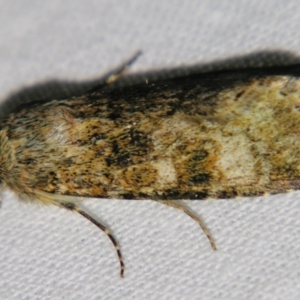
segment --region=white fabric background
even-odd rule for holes
[[[119,267],[115,252],[108,238],[95,227],[81,217],[61,209],[19,203],[11,193],[5,193],[0,214],[0,299],[300,299],[300,293],[300,222],[299,217],[300,209],[299,192],[263,198],[221,201],[190,201],[186,202],[197,214],[201,215],[216,240],[219,251],[213,252],[205,236],[195,223],[182,213],[150,201],[125,201],[89,200],[86,204],[101,220],[110,226],[121,245],[126,264],[125,279],[119,279]],[[145,52],[130,69],[129,73],[180,66],[197,64],[254,52],[260,50],[287,50],[300,55],[300,7],[298,1],[277,1],[259,0],[247,1],[122,1],[102,0],[66,1],[0,0],[0,94],[2,99],[25,86],[30,86],[48,79],[73,79],[82,80],[103,74],[122,62],[139,48]]]

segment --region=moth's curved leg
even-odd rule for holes
[[[182,211],[190,217],[199,224],[202,229],[204,233],[207,237],[210,243],[213,250],[217,250],[217,248],[214,240],[209,231],[201,219],[189,210],[188,208],[181,204],[177,202],[175,202],[171,200],[153,200],[155,201],[162,204],[175,208]]]
[[[62,204],[64,208],[68,209],[69,210],[78,212],[80,214],[91,222],[103,231],[109,238],[113,244],[116,250],[120,264],[120,276],[124,278],[124,273],[125,265],[124,267],[123,257],[121,252],[120,247],[113,235],[111,233],[109,229],[103,225],[82,208],[71,202],[70,203],[66,203]]]

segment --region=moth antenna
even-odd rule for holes
[[[213,250],[217,250],[217,248],[214,240],[212,236],[207,228],[201,219],[188,209],[188,208],[181,204],[177,202],[175,202],[171,200],[153,200],[155,201],[162,204],[169,206],[182,211],[190,217],[199,224],[202,229],[204,233],[207,237],[210,243]]]
[[[113,235],[111,233],[109,229],[94,218],[88,213],[78,206],[77,206],[73,203],[66,203],[62,205],[69,210],[76,211],[80,214],[99,228],[107,235],[113,244],[116,250],[117,254],[120,264],[120,277],[124,278],[124,272],[125,266],[123,261],[123,257],[121,252],[120,247]]]

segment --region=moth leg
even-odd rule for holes
[[[124,267],[123,257],[121,252],[120,247],[113,235],[111,234],[110,230],[94,218],[88,213],[78,206],[73,203],[65,203],[64,202],[63,207],[69,210],[76,211],[95,225],[103,231],[109,238],[113,244],[116,250],[117,254],[120,264],[120,276],[124,278],[124,273],[125,265]]]
[[[127,71],[127,70],[138,58],[142,53],[141,51],[137,51],[136,53],[116,69],[112,74],[108,76],[105,82],[107,84],[109,84],[115,81],[125,74],[124,73]]]
[[[124,74],[127,70],[138,58],[142,53],[142,51],[138,51],[133,55],[126,61],[122,64],[116,69],[112,72],[111,72],[107,75],[104,77],[106,78],[104,82],[100,83],[96,86],[90,90],[89,89],[88,93],[92,93],[100,90],[110,84],[114,82],[124,75]]]
[[[160,203],[174,208],[182,211],[190,217],[199,224],[202,229],[204,233],[207,237],[210,243],[213,250],[217,250],[217,248],[214,240],[209,231],[201,219],[189,210],[188,208],[181,204],[177,202],[175,202],[171,200],[153,200]]]

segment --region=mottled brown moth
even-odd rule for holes
[[[182,210],[199,224],[210,241],[212,248],[216,249],[215,242],[200,219],[175,199],[220,199],[281,193],[300,188],[300,64],[288,67],[223,71],[207,73],[195,73],[184,76],[142,81],[119,86],[114,83],[124,70],[108,78],[104,84],[81,96],[20,105],[0,122],[0,176],[2,187],[14,191],[21,200],[35,201],[48,205],[52,204],[77,212],[92,222],[107,234],[115,247],[120,261],[122,277],[124,270],[123,259],[117,242],[108,229],[95,219],[80,205],[86,197],[139,200],[148,199]]]

